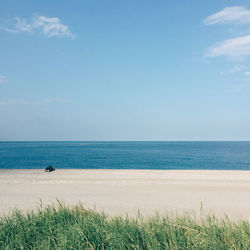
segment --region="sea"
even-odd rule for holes
[[[166,141],[154,142],[124,141],[120,142],[116,141],[109,142],[78,141],[54,141],[13,142],[15,141],[8,142],[0,141],[0,169],[43,169],[50,164],[57,169],[149,169],[166,170],[170,169],[175,170],[197,169],[202,170],[250,170],[250,142],[196,142]]]

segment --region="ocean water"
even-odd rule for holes
[[[250,170],[250,142],[87,142],[74,141],[70,142],[0,142],[0,169],[43,169],[50,164],[59,169],[155,169],[200,169],[243,170]]]

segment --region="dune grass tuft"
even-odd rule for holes
[[[0,249],[250,249],[250,224],[246,221],[239,221],[233,222],[227,218],[219,219],[214,216],[209,216],[204,219],[196,220],[193,216],[186,214],[187,215],[164,216],[156,215],[149,218],[145,218],[139,214],[136,218],[111,217],[106,214],[83,208],[80,204],[72,208],[59,204],[59,206],[49,206],[44,209],[39,209],[35,212],[22,213],[17,209],[7,216],[0,218]]]

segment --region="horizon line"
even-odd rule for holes
[[[250,142],[250,140],[0,140],[0,142]]]

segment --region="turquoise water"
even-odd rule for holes
[[[250,142],[79,142],[0,142],[0,169],[42,169],[51,163],[55,168],[70,169],[165,169],[217,169],[240,170],[250,170]]]

